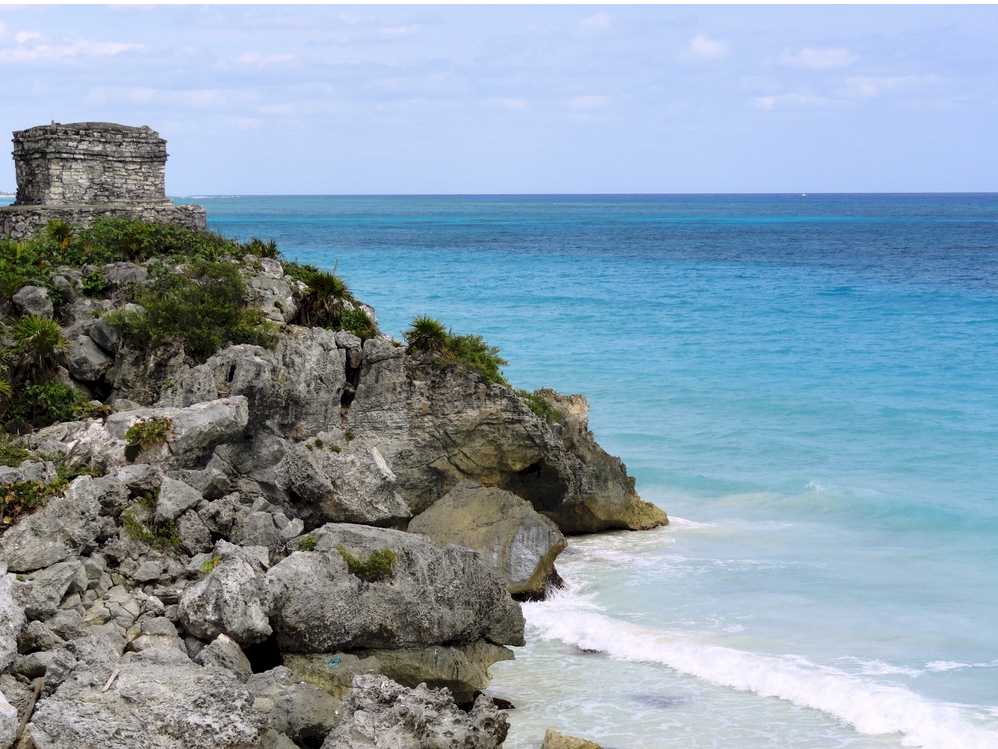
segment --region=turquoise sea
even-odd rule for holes
[[[901,746],[964,749],[998,748],[998,195],[768,195],[764,196],[327,197],[202,197],[212,227],[229,236],[274,238],[292,258],[338,269],[358,295],[376,307],[383,328],[397,336],[417,313],[438,316],[460,332],[479,332],[506,353],[508,377],[518,385],[584,393],[592,400],[591,426],[604,447],[625,459],[642,495],[669,510],[673,525],[655,532],[575,538],[557,565],[570,586],[551,601],[526,605],[529,643],[513,662],[495,666],[494,692],[513,701],[511,748],[537,747],[545,726],[556,726],[618,749],[672,747],[884,749]]]

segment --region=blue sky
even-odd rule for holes
[[[172,194],[288,193],[998,191],[998,7],[409,7],[0,7],[0,131],[53,121],[102,120],[151,125],[169,140],[168,188]],[[12,163],[1,159],[0,190],[14,186]]]

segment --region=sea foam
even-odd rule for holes
[[[603,652],[612,658],[658,664],[718,685],[785,701],[824,712],[845,722],[861,733],[869,735],[898,735],[902,745],[927,749],[998,749],[998,732],[972,723],[962,706],[933,702],[904,687],[880,683],[812,662],[800,656],[760,654],[712,644],[685,633],[668,632],[638,625],[606,615],[590,599],[570,589],[554,595],[547,602],[526,604],[523,609],[533,637],[558,640],[586,650]]]

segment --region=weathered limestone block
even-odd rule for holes
[[[12,300],[16,309],[23,315],[33,315],[51,319],[55,310],[47,289],[37,286],[29,285],[23,287],[13,294]]]
[[[541,749],[602,749],[599,744],[583,739],[574,737],[559,733],[553,729],[548,729],[545,734]]]

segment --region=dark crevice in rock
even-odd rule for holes
[[[278,645],[276,635],[272,635],[264,641],[244,647],[244,653],[249,661],[253,673],[261,673],[277,667],[283,665],[283,657]]]
[[[361,371],[361,367],[351,365],[351,356],[348,351],[345,360],[345,382],[340,401],[341,409],[344,411],[348,410],[356,395],[356,391],[360,381]]]
[[[559,508],[568,490],[567,484],[557,471],[541,460],[524,469],[507,477],[502,487],[527,500],[540,512],[554,512]]]

